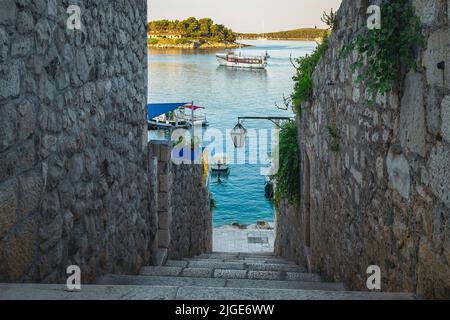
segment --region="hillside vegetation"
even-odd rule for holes
[[[323,35],[329,32],[328,30],[315,28],[304,28],[300,29],[276,32],[262,34],[248,33],[241,33],[236,35],[239,37],[249,39],[256,39],[261,37],[265,37],[269,39],[286,39],[309,40],[314,40],[323,37]]]
[[[166,20],[152,21],[147,24],[148,34],[173,34],[181,36],[183,39],[198,40],[202,39],[205,40],[219,42],[234,42],[236,39],[236,34],[229,28],[221,24],[215,24],[213,20],[209,18],[204,18],[197,20],[194,16],[182,21],[176,20]]]

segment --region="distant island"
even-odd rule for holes
[[[255,39],[266,38],[270,40],[296,40],[313,41],[318,40],[322,38],[323,34],[329,31],[325,29],[313,28],[303,28],[294,30],[275,32],[262,34],[250,33],[238,33],[237,36],[238,38],[247,39]]]
[[[204,18],[197,20],[194,16],[182,21],[176,20],[164,20],[152,21],[147,24],[148,36],[148,48],[170,48],[193,49],[220,48],[234,48],[240,45],[236,43],[237,35],[231,29],[219,24],[215,24],[213,20],[209,18]]]

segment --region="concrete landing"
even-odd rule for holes
[[[238,252],[247,253],[270,253],[274,251],[274,246],[275,234],[274,230],[260,230],[252,229],[242,230],[230,228],[215,228],[213,231],[213,251],[217,252],[230,253]]]

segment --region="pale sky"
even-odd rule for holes
[[[324,10],[328,12],[331,8],[338,9],[342,0],[224,0],[147,0],[149,5],[148,14],[148,20],[155,20],[165,19],[174,20],[182,20],[192,16],[198,18],[206,17],[211,18],[216,22],[232,28],[236,32],[257,33],[281,31],[306,27],[324,26],[320,19]]]

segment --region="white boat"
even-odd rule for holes
[[[230,170],[229,165],[230,161],[228,157],[224,154],[219,154],[214,157],[211,162],[210,167],[212,172],[215,173],[229,173]]]
[[[257,56],[246,56],[241,53],[237,54],[233,51],[229,51],[226,53],[222,53],[216,54],[217,59],[220,65],[223,66],[237,68],[263,69],[267,67],[269,57],[267,51],[265,55]]]

